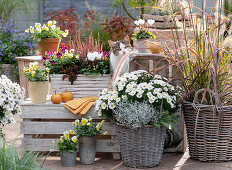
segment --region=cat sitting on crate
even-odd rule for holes
[[[119,64],[121,59],[132,50],[132,48],[130,44],[130,39],[128,35],[126,35],[123,40],[116,41],[114,42],[110,40],[108,41],[111,48],[110,53],[110,63],[112,70],[112,71],[114,74]],[[129,71],[129,58],[127,58],[122,67],[121,72],[120,70],[120,75],[121,75]]]

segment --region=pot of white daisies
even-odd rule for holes
[[[2,127],[7,124],[11,123],[15,123],[14,115],[19,114],[21,114],[20,104],[24,101],[24,97],[25,91],[16,83],[14,83],[4,75],[3,74],[0,78],[0,137],[2,137],[4,136],[2,132]]]
[[[117,127],[116,125],[122,159],[125,165],[138,168],[144,168],[157,166],[160,161],[162,156],[166,132],[166,128],[178,121],[178,116],[175,114],[178,109],[177,101],[180,95],[180,88],[168,83],[167,79],[158,75],[152,75],[143,70],[139,70],[130,73],[126,73],[120,77],[117,78],[114,84],[115,91],[108,91],[105,89],[100,93],[99,98],[96,102],[96,110],[99,116],[109,117],[115,120]]]

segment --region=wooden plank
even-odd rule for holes
[[[23,147],[27,150],[31,150],[32,149],[36,151],[48,151],[52,148],[54,148],[55,151],[58,151],[57,147],[54,147],[53,143],[51,142],[55,140],[56,139],[22,139],[22,143]],[[120,150],[119,145],[117,140],[104,139],[97,139],[96,144],[96,152],[114,152],[112,153],[116,152],[120,152]]]
[[[64,131],[71,130],[73,129],[72,124],[72,122],[38,122],[36,121],[26,122],[22,121],[20,125],[21,133],[24,134],[63,134]],[[107,122],[106,122],[103,127],[103,130],[107,131],[107,135],[116,135],[115,125],[111,123]]]
[[[46,105],[42,106],[43,105],[36,106],[32,105],[26,106],[21,106],[22,110],[22,113],[21,118],[26,119],[64,119],[80,119],[81,117],[77,115],[74,114],[67,109],[63,106],[65,104],[59,104],[55,105],[54,104],[50,105]],[[90,116],[94,119],[103,119],[103,118],[98,116],[96,112],[95,114],[95,109],[93,106],[86,114],[84,117],[88,117]]]

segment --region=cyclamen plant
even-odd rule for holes
[[[155,20],[149,19],[148,19],[146,23],[145,20],[140,19],[135,21],[134,20],[135,25],[139,27],[139,31],[136,33],[132,35],[132,39],[135,40],[146,39],[150,38],[152,39],[156,39],[156,36],[154,35],[150,32],[149,31],[150,27],[155,23]]]
[[[15,83],[14,83],[10,80],[4,75],[3,74],[0,78],[0,125],[4,126],[5,125],[9,123],[15,123],[15,120],[13,116],[16,114],[21,114],[21,110],[20,105],[24,100],[24,96],[25,92],[24,89],[19,86],[19,84]]]
[[[158,75],[152,76],[154,75],[149,74],[144,70],[135,71],[130,73],[126,73],[122,76],[117,78],[114,84],[116,91],[110,91],[108,92],[106,88],[100,93],[100,97],[96,102],[96,106],[95,108],[99,116],[104,116],[108,117],[113,118],[114,114],[114,110],[118,105],[119,103],[128,101],[131,102],[145,102],[145,101],[161,113],[162,113],[162,116],[168,117],[168,121],[174,118],[174,114],[178,109],[177,101],[180,95],[180,87],[175,87],[167,82],[167,79]]]

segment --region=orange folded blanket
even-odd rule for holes
[[[85,98],[81,98],[66,102],[64,106],[66,108],[72,112],[72,113],[77,114],[81,116],[85,115],[92,106],[98,98],[99,97],[83,97]]]

